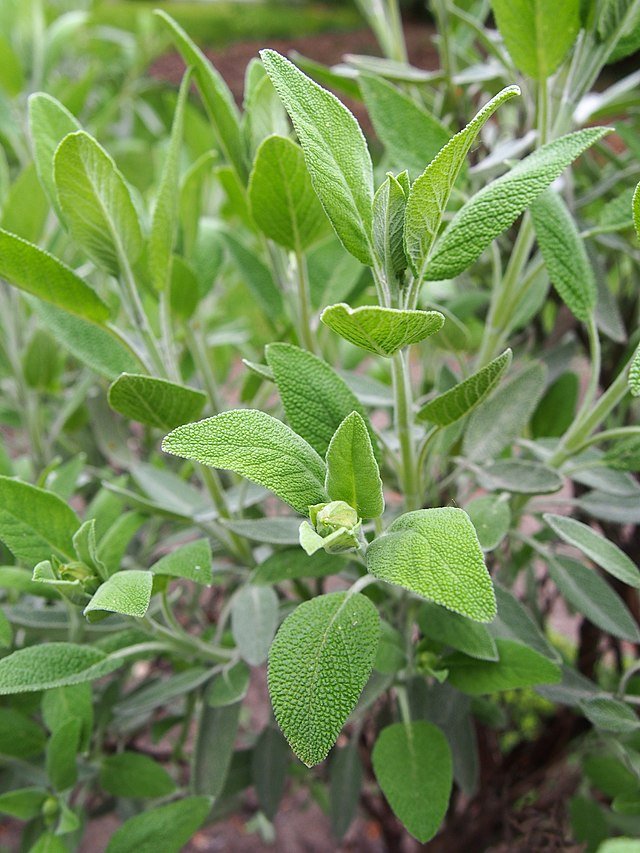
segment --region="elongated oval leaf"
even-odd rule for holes
[[[366,553],[368,571],[375,576],[390,583],[399,585],[421,596],[478,622],[490,622],[496,614],[496,603],[491,581],[475,530],[467,514],[462,509],[447,507],[410,512],[401,516],[390,525],[385,534],[373,540]]]
[[[188,797],[148,810],[126,820],[110,838],[105,853],[132,853],[162,849],[163,853],[179,853],[205,821],[211,807],[211,798],[203,796]]]
[[[109,793],[119,797],[134,797],[139,798],[167,796],[175,791],[176,784],[163,766],[149,756],[136,752],[126,751],[104,757],[100,766],[99,781],[102,788]]]
[[[509,366],[512,359],[512,349],[507,350],[476,373],[443,394],[430,401],[421,408],[418,414],[418,419],[432,422],[441,427],[450,425],[469,413],[489,395]]]
[[[608,128],[596,127],[578,131],[546,144],[528,156],[508,172],[485,187],[469,200],[457,213],[438,242],[425,274],[432,280],[453,278],[471,265],[500,233],[510,226],[518,217],[580,154],[610,131]]]
[[[511,522],[511,513],[508,500],[504,500],[503,496],[487,495],[476,498],[465,506],[465,510],[468,514],[476,530],[483,551],[490,551],[495,549],[508,533]]]
[[[166,380],[139,374],[130,374],[124,373],[109,387],[108,400],[111,408],[128,418],[162,429],[170,429],[194,420],[199,416],[206,402],[206,395],[201,391],[183,386]]]
[[[309,506],[326,501],[324,486],[325,465],[313,448],[302,438],[275,418],[256,410],[233,410],[199,422],[178,427],[163,440],[163,451],[214,467],[230,470],[267,488],[299,512],[307,514]]]
[[[269,689],[276,719],[296,755],[309,767],[321,762],[334,744],[346,720],[353,709],[371,672],[379,636],[379,616],[373,604],[364,595],[337,592],[315,598],[300,605],[282,624],[271,647],[268,673]]]
[[[400,180],[388,173],[386,179],[376,192],[374,197],[372,230],[374,249],[392,293],[404,282],[404,276],[408,263],[404,248],[404,224],[407,198],[409,190],[408,183],[408,173],[405,171],[399,176]],[[405,188],[400,181],[405,179]]]
[[[330,787],[329,791],[331,810],[331,822],[333,831],[336,837],[340,838],[345,834],[357,812],[363,773],[362,764],[359,756],[357,738],[353,737],[346,747],[336,750],[331,760],[329,781]]]
[[[213,578],[211,546],[208,539],[198,539],[177,549],[163,557],[151,566],[150,570],[152,574],[188,579],[197,583],[210,586]]]
[[[373,187],[373,175],[371,159],[363,134],[355,118],[335,96],[314,82],[289,61],[273,50],[263,50],[260,54],[266,70],[292,121],[300,142],[315,191],[338,236],[347,250],[366,265],[374,265],[371,242]]]
[[[500,659],[496,662],[477,660],[456,652],[444,659],[443,663],[449,670],[449,680],[452,685],[463,692],[472,695],[479,695],[543,684],[558,683],[561,679],[561,669],[546,657],[534,650],[511,640],[497,639],[496,643]]]
[[[563,480],[556,471],[537,462],[517,459],[502,459],[476,472],[479,485],[490,491],[499,491],[504,490],[519,494],[549,494],[557,491],[563,487]]]
[[[231,612],[231,622],[233,637],[242,658],[252,666],[260,666],[267,658],[269,649],[278,625],[278,597],[270,586],[248,584],[234,594]]]
[[[111,659],[103,652],[95,647],[63,642],[50,642],[43,645],[32,646],[19,650],[0,660],[0,695],[43,690],[90,681],[102,677],[118,668],[123,663],[122,659]]]
[[[109,318],[109,308],[89,286],[69,268],[56,258],[43,250],[15,235],[0,229],[0,277],[14,286],[79,317],[98,323],[104,323]]]
[[[384,512],[384,499],[381,478],[366,424],[358,412],[351,412],[340,425],[331,440],[326,456],[327,474],[325,488],[330,499],[344,501],[355,509],[361,518],[377,518]]]
[[[59,144],[65,136],[81,129],[81,125],[63,104],[50,95],[43,92],[31,94],[28,101],[29,115],[29,126],[36,170],[41,184],[53,206],[58,208],[58,203],[53,174],[54,155]]]
[[[312,245],[325,229],[326,217],[313,188],[302,150],[289,138],[274,135],[266,138],[258,149],[249,182],[249,197],[253,218],[265,235],[289,250],[300,252]]]
[[[497,648],[491,635],[485,626],[429,602],[422,605],[418,615],[418,625],[425,636],[452,648],[463,652],[472,657],[484,660],[498,660]]]
[[[273,554],[257,567],[251,577],[251,583],[256,584],[276,584],[284,581],[308,578],[319,578],[338,573],[344,568],[344,562],[334,555],[321,551],[310,558],[299,548],[280,551]]]
[[[117,571],[100,586],[83,612],[92,621],[92,614],[100,612],[108,612],[140,617],[145,615],[149,606],[153,580],[152,572],[140,570]]]
[[[438,311],[405,310],[374,306],[364,306],[353,309],[344,302],[327,307],[321,315],[321,321],[347,340],[363,349],[381,356],[390,358],[401,348],[421,341],[440,330],[444,323],[444,316]]]
[[[372,760],[375,776],[393,811],[409,832],[423,844],[436,834],[447,811],[453,780],[453,767],[451,751],[445,736],[439,728],[425,721],[413,721],[409,723],[396,723],[383,729],[376,740],[372,754]]]
[[[60,208],[71,234],[93,260],[111,274],[116,275],[120,272],[124,258],[132,266],[138,258],[143,246],[140,226],[129,188],[110,155],[87,132],[79,131],[65,137],[58,147],[54,159],[54,177]]]
[[[603,537],[587,525],[572,518],[551,514],[545,514],[544,519],[557,535],[565,542],[579,549],[603,569],[630,586],[640,588],[640,571],[630,558],[616,545]]]

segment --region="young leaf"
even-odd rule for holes
[[[174,792],[176,788],[175,783],[164,767],[148,756],[140,753],[126,751],[104,757],[101,763],[99,777],[100,785],[106,792],[118,797],[151,798],[168,796]]]
[[[292,121],[304,153],[307,166],[316,193],[338,236],[347,250],[365,265],[372,266],[374,262],[371,241],[373,189],[373,174],[371,158],[362,132],[355,118],[335,96],[314,82],[289,61],[273,50],[264,50],[259,52],[266,70]]]
[[[142,617],[146,614],[150,601],[153,578],[151,572],[140,570],[117,571],[100,586],[83,612],[91,622],[93,618],[91,614],[102,614],[102,612],[110,612],[133,616]]]
[[[423,634],[431,639],[460,651],[472,657],[484,660],[498,660],[498,654],[495,642],[485,626],[429,602],[425,602],[421,607],[418,616],[418,624]]]
[[[19,559],[32,565],[49,558],[55,553],[64,559],[74,559],[73,536],[80,525],[80,521],[70,506],[53,493],[12,478],[0,475],[0,538],[14,554]]]
[[[249,181],[249,197],[253,218],[265,235],[291,251],[302,252],[315,242],[325,229],[326,218],[313,188],[302,150],[289,138],[274,135],[266,138],[258,149]]]
[[[366,556],[368,571],[375,576],[390,583],[399,585],[448,609],[479,622],[490,622],[496,614],[495,596],[476,533],[467,514],[462,509],[446,507],[409,512],[401,516],[390,525],[385,534],[375,539],[368,548]]]
[[[269,689],[276,719],[296,755],[309,767],[322,761],[335,742],[347,718],[353,709],[371,672],[379,637],[379,616],[373,604],[364,595],[337,592],[317,597],[300,605],[282,624],[271,647],[268,674]]]
[[[511,523],[511,513],[508,500],[504,500],[501,496],[487,495],[476,498],[465,506],[465,510],[469,516],[478,536],[479,541],[483,551],[491,551],[497,548],[507,534]]]
[[[431,422],[441,427],[450,425],[472,411],[490,394],[510,365],[512,358],[512,349],[508,349],[476,373],[446,392],[440,395],[423,406],[418,413],[418,419]]]
[[[51,688],[75,684],[100,678],[118,668],[122,663],[122,659],[110,659],[104,652],[92,646],[84,646],[63,642],[50,642],[44,645],[31,646],[14,652],[0,661],[0,695],[45,690]]]
[[[541,684],[558,683],[561,679],[561,669],[546,657],[532,649],[510,640],[496,639],[500,659],[496,662],[480,661],[456,652],[444,659],[443,664],[449,668],[449,682],[458,689],[471,695],[480,695]]]
[[[408,259],[418,280],[422,280],[450,196],[466,157],[476,137],[486,122],[501,104],[520,93],[519,87],[511,86],[504,89],[481,109],[475,117],[464,129],[454,136],[436,156],[413,184],[407,203],[405,219],[405,247]]]
[[[248,584],[242,587],[233,597],[231,612],[231,624],[233,637],[242,658],[252,666],[260,666],[267,658],[270,647],[278,625],[278,597],[270,586]]]
[[[330,500],[346,502],[355,509],[361,518],[377,518],[384,512],[384,499],[381,478],[366,424],[358,412],[353,412],[342,421],[331,440],[326,455],[327,473],[325,487]]]
[[[53,206],[58,210],[58,203],[53,174],[54,155],[59,143],[66,135],[82,129],[80,124],[64,105],[50,95],[43,92],[38,92],[29,96],[28,103],[30,133],[35,166],[41,184]]]
[[[126,820],[110,838],[105,853],[131,853],[163,849],[163,853],[179,853],[205,821],[211,807],[211,798],[202,796],[191,796],[148,810]]]
[[[347,415],[355,411],[368,421],[363,408],[346,383],[327,362],[308,352],[290,344],[277,343],[268,345],[265,350],[267,362],[273,373],[284,407],[287,419],[292,428],[307,441],[319,454],[324,455],[336,430]]]
[[[429,841],[437,832],[448,808],[453,779],[453,771],[451,751],[445,736],[439,728],[425,721],[413,721],[409,723],[397,723],[386,727],[379,734],[372,752],[372,760],[375,776],[393,811],[411,835],[423,844]]]
[[[541,195],[531,206],[531,212],[539,246],[552,283],[565,303],[576,317],[583,322],[587,322],[594,311],[597,301],[597,291],[595,277],[585,247],[574,220],[559,194],[549,190]]]
[[[560,5],[552,0],[490,0],[498,27],[508,50],[518,70],[535,79],[545,79],[555,72],[575,40],[581,25],[580,18],[581,0],[564,0]]]
[[[192,421],[200,415],[206,402],[206,395],[201,391],[183,386],[166,380],[139,374],[130,374],[124,373],[109,387],[108,400],[111,408],[128,418],[161,429],[171,429]]]
[[[610,128],[596,127],[581,130],[548,143],[535,151],[502,176],[478,192],[459,210],[441,237],[426,269],[426,274],[430,280],[452,279],[466,269],[478,258],[491,242],[512,224],[525,209],[541,195],[579,155],[609,132]]]
[[[404,248],[404,222],[408,189],[405,191],[399,180],[389,173],[386,179],[375,193],[373,204],[373,218],[372,229],[374,249],[387,281],[393,290],[403,282],[403,276],[408,264]],[[406,170],[402,175],[407,176]]]
[[[56,258],[43,250],[15,235],[0,229],[0,277],[16,287],[77,316],[96,323],[104,323],[109,317],[109,308],[90,287],[70,269]]]
[[[232,94],[222,77],[180,26],[163,10],[157,8],[154,12],[169,32],[186,65],[193,66],[196,80],[216,141],[226,160],[232,165],[241,181],[245,183],[247,175],[243,140],[241,134],[239,114]]]
[[[67,225],[73,237],[96,263],[110,273],[117,276],[125,262],[133,266],[142,251],[143,243],[138,216],[127,184],[109,154],[87,133],[79,131],[65,137],[56,150],[54,161],[54,178],[61,210]]]
[[[153,575],[161,575],[179,578],[185,578],[197,583],[209,586],[213,580],[211,547],[208,539],[198,539],[180,547],[163,557],[151,566],[150,571]]]
[[[80,742],[82,723],[80,719],[72,717],[53,732],[47,746],[46,763],[47,774],[52,786],[59,792],[75,786],[78,774],[76,757],[80,747]]]
[[[623,582],[633,587],[640,588],[640,572],[631,559],[613,543],[603,537],[587,525],[572,518],[551,514],[544,514],[544,520],[563,541],[577,548],[598,565],[606,571]]]
[[[440,330],[444,323],[444,316],[437,311],[405,310],[374,306],[364,306],[353,309],[344,302],[326,308],[321,315],[321,321],[345,339],[367,351],[385,357],[390,358],[403,347],[419,342]]]
[[[199,422],[178,427],[164,439],[162,447],[165,452],[212,466],[232,471],[267,488],[299,512],[306,515],[309,507],[327,500],[324,488],[325,465],[313,448],[302,438],[275,418],[256,410],[233,410]]]

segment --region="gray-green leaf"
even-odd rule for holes
[[[326,456],[327,473],[325,486],[329,499],[344,501],[354,508],[360,518],[377,518],[384,512],[384,499],[381,479],[367,427],[361,416],[356,412],[351,412],[340,425],[331,440]]]
[[[32,646],[19,650],[0,660],[0,695],[44,690],[98,679],[118,668],[122,663],[122,659],[111,659],[102,651],[92,646],[84,646],[63,642],[51,642],[46,644]]]
[[[508,500],[504,500],[502,496],[488,495],[476,498],[466,505],[465,509],[474,525],[481,546],[484,551],[494,550],[502,541],[507,534],[511,523],[511,513]]]
[[[179,853],[205,821],[211,807],[211,798],[202,796],[188,797],[148,810],[126,820],[115,832],[110,839],[105,853],[145,853],[149,851],[162,849],[163,853]]]
[[[206,402],[206,396],[203,392],[165,380],[140,374],[132,374],[124,373],[110,386],[108,394],[109,405],[123,416],[160,429],[170,429],[192,421],[200,415]]]
[[[247,584],[233,595],[231,613],[231,624],[233,637],[242,658],[252,666],[260,666],[267,658],[270,646],[278,625],[278,597],[270,586]]]
[[[198,539],[180,547],[163,557],[151,566],[150,572],[155,575],[161,575],[180,578],[185,578],[203,585],[210,585],[213,579],[211,546],[208,539]]]
[[[41,184],[52,204],[58,210],[58,203],[53,174],[53,165],[55,152],[61,140],[67,135],[81,129],[81,125],[63,104],[50,95],[43,92],[38,92],[31,95],[28,100],[29,120],[29,126],[35,166]]]
[[[152,572],[141,570],[118,571],[110,577],[100,586],[83,612],[91,622],[93,613],[110,612],[139,617],[143,617],[147,612],[150,601],[153,579]]]

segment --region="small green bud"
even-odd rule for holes
[[[311,524],[307,521],[302,522],[300,529],[300,544],[307,553],[311,555],[322,548],[329,553],[338,553],[359,548],[362,540],[361,521],[356,511],[344,501],[332,501],[332,502],[310,506],[309,511]]]

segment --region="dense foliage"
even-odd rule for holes
[[[21,850],[75,851],[94,816],[114,808],[123,820],[107,851],[180,850],[200,827],[229,813],[253,785],[260,813],[252,825],[268,838],[287,784],[305,787],[328,813],[338,839],[363,808],[394,850],[407,833],[424,843],[440,833],[445,849],[482,848],[500,835],[506,813],[541,795],[556,775],[566,776],[556,830],[595,850],[632,850],[640,830],[639,610],[640,428],[634,424],[639,393],[640,72],[610,76],[611,66],[640,47],[640,0],[433,1],[442,69],[427,73],[409,65],[395,3],[361,4],[386,58],[354,56],[336,69],[266,49],[248,66],[242,107],[188,33],[161,10],[131,35],[101,26],[74,8],[44,17],[40,4],[11,1],[0,6],[0,375],[2,382],[0,476],[0,812],[24,822]],[[187,66],[178,94],[147,76],[150,59],[171,43]],[[274,721],[253,731],[246,710],[256,691],[265,662]],[[349,100],[374,129],[368,144],[354,115],[325,86]]]

